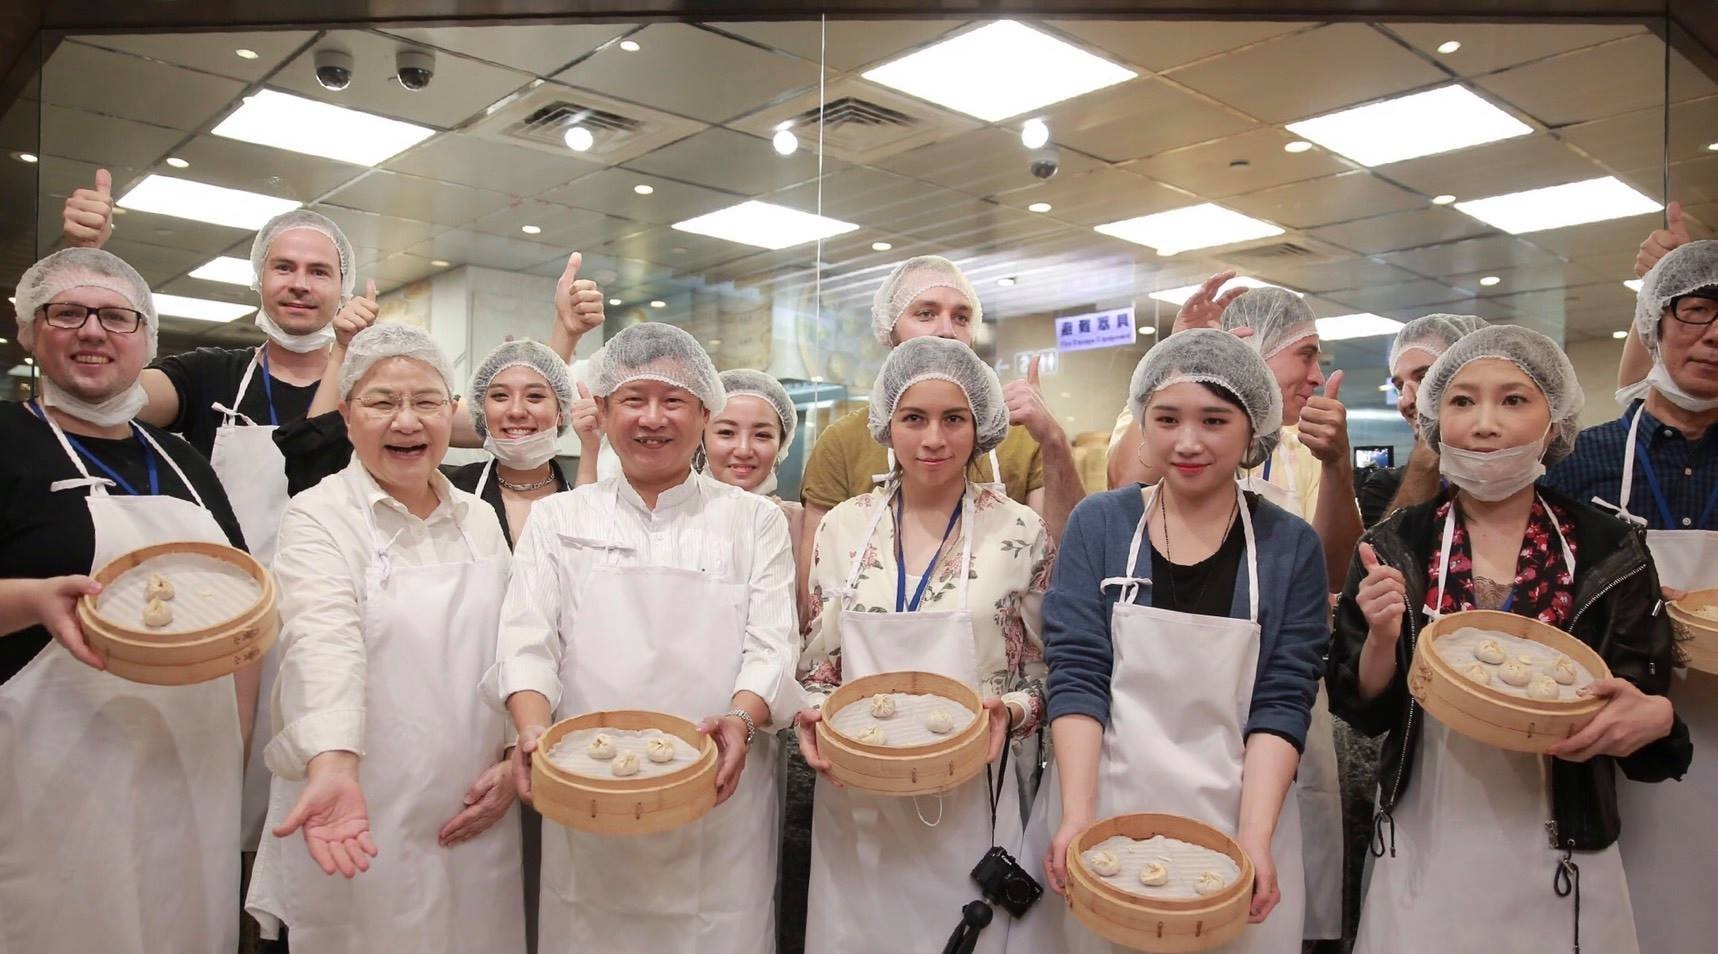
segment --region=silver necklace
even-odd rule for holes
[[[556,480],[554,471],[551,467],[549,474],[540,480],[522,484],[517,484],[509,481],[497,471],[496,476],[499,483],[504,489],[518,493],[530,492],[548,485]]]

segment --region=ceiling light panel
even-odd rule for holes
[[[157,311],[160,315],[186,318],[212,322],[227,322],[244,316],[256,310],[255,306],[173,295],[154,293],[153,300]]]
[[[189,273],[189,277],[218,283],[238,285],[250,287],[255,279],[251,263],[248,260],[230,256],[220,256],[208,262]]]
[[[1369,167],[1437,154],[1529,134],[1532,128],[1460,85],[1451,85],[1287,124],[1290,132]]]
[[[991,123],[1133,79],[1135,72],[1050,35],[1011,20],[1002,20],[971,30],[864,72],[865,79]]]
[[[1168,303],[1179,307],[1185,303],[1193,294],[1201,288],[1203,284],[1193,284],[1149,293],[1150,298]],[[1218,291],[1219,296],[1224,292],[1238,288],[1258,288],[1281,287],[1258,279],[1246,276],[1238,276],[1225,283]],[[1300,297],[1304,297],[1303,293],[1289,289],[1285,289]]]
[[[753,200],[673,224],[672,229],[771,250],[784,249],[858,230],[858,225],[820,216],[779,205]]]
[[[149,175],[116,202],[119,207],[247,230],[258,230],[274,216],[301,207],[297,201],[161,175]]]
[[[367,167],[376,165],[433,135],[434,129],[264,88],[245,98],[242,105],[212,130],[214,135]]]
[[[1659,211],[1663,206],[1614,177],[1607,176],[1588,180],[1456,203],[1455,209],[1511,234],[1521,234],[1615,219]]]
[[[1218,246],[1283,234],[1285,230],[1275,224],[1251,217],[1212,203],[1199,205],[1097,225],[1094,231],[1153,248],[1161,255],[1172,255],[1182,251]]]
[[[1316,319],[1320,341],[1333,341],[1393,335],[1404,326],[1403,322],[1370,313],[1358,313]]]

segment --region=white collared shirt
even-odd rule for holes
[[[581,580],[604,552],[596,547],[568,547],[561,542],[562,535],[622,546],[619,559],[628,566],[661,566],[705,572],[748,587],[746,625],[734,691],[750,690],[769,704],[772,722],[784,725],[799,707],[801,696],[794,677],[799,648],[793,597],[794,565],[785,516],[772,499],[740,490],[695,472],[683,483],[659,495],[654,511],[648,508],[624,477],[601,481],[537,501],[515,552],[513,574],[502,614],[496,665],[489,682],[495,704],[503,705],[510,694],[524,690],[540,691],[556,708],[561,696],[560,664],[568,643],[559,628],[563,608],[576,615]]]
[[[366,648],[361,616],[367,569],[381,544],[394,566],[414,566],[508,556],[508,548],[494,509],[475,496],[455,488],[437,471],[431,480],[440,502],[427,519],[420,519],[380,487],[355,456],[345,469],[293,498],[283,514],[273,566],[281,623],[281,666],[271,702],[272,724],[279,728],[264,753],[269,770],[285,779],[303,779],[309,759],[324,751],[341,750],[363,754],[366,693]],[[375,523],[374,538],[365,516],[366,509]]]

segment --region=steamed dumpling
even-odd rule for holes
[[[887,694],[880,694],[871,698],[871,715],[878,719],[888,719],[895,715],[897,708],[894,696]]]
[[[672,761],[675,755],[675,746],[665,737],[658,736],[648,739],[645,744],[645,754],[652,763],[666,763]]]
[[[1105,849],[1101,849],[1091,852],[1087,857],[1087,863],[1098,876],[1109,877],[1119,874],[1121,863],[1119,857],[1112,851]]]
[[[1482,685],[1489,685],[1492,678],[1491,670],[1487,666],[1480,663],[1475,663],[1463,672],[1470,679]]]
[[[173,586],[163,574],[155,573],[150,576],[146,584],[145,597],[150,600],[172,600],[175,594]]]
[[[1213,871],[1207,871],[1200,874],[1196,880],[1193,887],[1196,894],[1203,896],[1216,892],[1225,887],[1227,883],[1221,875]]]
[[[854,739],[858,742],[875,745],[883,745],[886,741],[886,735],[880,727],[872,726],[861,731]]]
[[[160,598],[150,598],[143,611],[143,621],[148,627],[155,628],[162,627],[172,622],[173,616],[171,609]]]
[[[1560,655],[1552,664],[1550,668],[1550,675],[1559,685],[1573,685],[1579,675],[1576,665],[1572,659],[1566,655]]]
[[[1560,694],[1560,685],[1550,676],[1541,674],[1534,677],[1527,687],[1527,694],[1529,698],[1548,701],[1558,699]]]
[[[1501,645],[1495,639],[1485,639],[1474,650],[1474,655],[1480,662],[1492,665],[1499,665],[1505,661],[1506,655]]]
[[[1160,857],[1158,860],[1145,864],[1141,870],[1139,877],[1140,882],[1147,887],[1160,887],[1166,885],[1169,879],[1169,874],[1166,859]]]
[[[931,732],[939,735],[946,734],[952,731],[953,723],[952,717],[947,710],[939,708],[930,712],[926,717],[925,726]]]
[[[611,763],[611,770],[614,776],[619,777],[631,776],[637,774],[640,769],[639,759],[636,753],[628,751],[615,755]]]
[[[1500,679],[1508,685],[1516,687],[1524,687],[1531,681],[1533,674],[1531,665],[1523,663],[1519,660],[1510,660],[1500,667],[1498,673]]]
[[[607,760],[615,758],[617,751],[613,741],[608,735],[600,733],[591,738],[588,744],[587,753],[592,759],[601,760]]]

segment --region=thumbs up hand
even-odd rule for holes
[[[1368,639],[1376,642],[1380,647],[1392,650],[1400,636],[1402,618],[1407,609],[1405,583],[1401,571],[1383,564],[1370,543],[1360,543],[1357,553],[1366,572],[1356,592],[1354,599],[1368,623]]]
[[[1037,443],[1043,444],[1058,437],[1061,430],[1057,420],[1044,401],[1040,385],[1040,358],[1032,357],[1026,378],[1007,382],[1003,387],[1003,393],[1009,416],[1010,425],[1023,426]]]
[[[576,384],[578,397],[569,410],[570,424],[573,430],[579,434],[582,446],[589,448],[599,444],[601,437],[599,411],[589,389],[583,382]]]
[[[582,253],[576,251],[570,255],[562,276],[557,281],[554,302],[558,321],[575,343],[585,333],[601,326],[605,319],[603,294],[595,281],[577,278],[582,265]]]
[[[1637,278],[1645,275],[1661,258],[1672,250],[1691,241],[1691,234],[1685,221],[1680,203],[1672,201],[1666,207],[1666,228],[1654,231],[1642,242],[1635,264],[1635,274]]]
[[[1324,394],[1310,397],[1301,411],[1298,424],[1300,441],[1326,467],[1351,466],[1349,441],[1346,426],[1346,407],[1340,402],[1339,394],[1344,372],[1339,370],[1331,374],[1326,383]]]
[[[366,285],[366,294],[349,299],[336,315],[333,322],[338,348],[345,349],[355,335],[374,324],[379,314],[376,285],[373,279],[368,279]]]
[[[66,200],[63,211],[63,237],[69,247],[102,248],[112,235],[113,225],[112,179],[108,169],[97,170],[94,189],[78,189]]]

